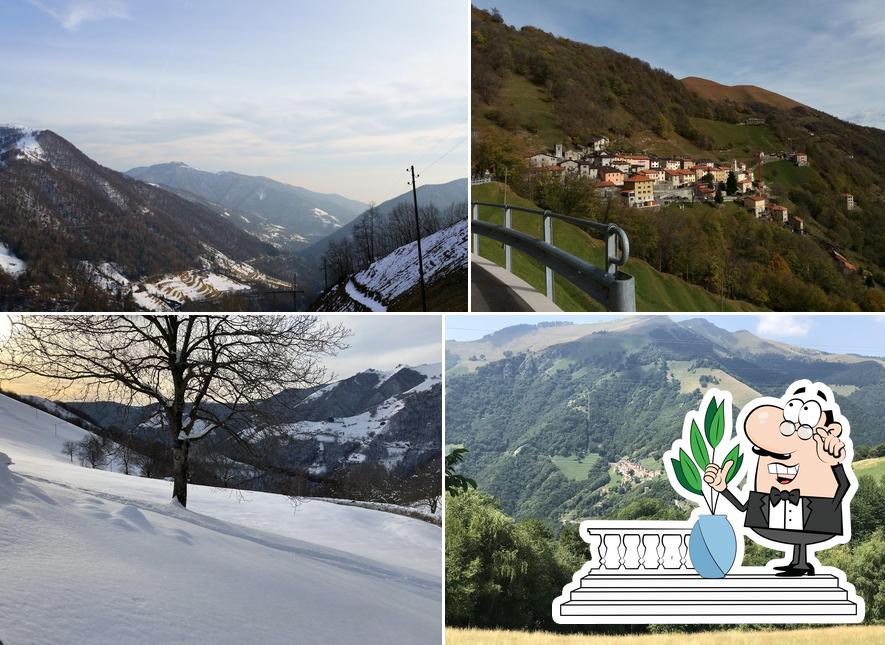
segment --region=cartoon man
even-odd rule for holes
[[[844,464],[849,448],[843,439],[847,438],[847,421],[841,416],[830,389],[823,384],[801,381],[793,384],[781,399],[764,398],[751,402],[740,413],[736,427],[742,427],[757,457],[755,482],[746,502],[742,503],[727,487],[725,475],[731,466],[729,462],[720,467],[712,463],[706,468],[703,478],[710,487],[719,492],[737,509],[745,513],[744,525],[765,539],[794,548],[790,565],[775,567],[781,576],[814,575],[814,566],[808,561],[807,546],[821,543],[844,534],[842,504],[851,486]]]

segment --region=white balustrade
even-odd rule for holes
[[[589,520],[581,523],[581,538],[590,545],[590,570],[602,573],[650,573],[671,574],[675,572],[694,572],[689,557],[688,544],[692,524],[685,522],[659,521],[597,521]]]

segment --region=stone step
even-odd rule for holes
[[[573,622],[602,623],[628,622],[632,624],[653,623],[766,623],[812,622],[849,622],[848,617],[857,615],[857,605],[849,601],[803,602],[793,598],[783,598],[777,602],[723,601],[719,602],[697,601],[684,602],[678,599],[665,602],[646,601],[634,602],[603,603],[592,601],[569,600],[560,606],[560,614],[567,623],[569,618],[580,619]]]
[[[673,588],[708,589],[733,588],[757,588],[762,587],[769,589],[819,587],[838,588],[839,582],[835,575],[823,574],[798,578],[780,577],[770,573],[758,574],[730,574],[724,578],[716,579],[703,578],[695,573],[669,574],[640,574],[633,572],[629,574],[606,574],[595,572],[581,578],[581,588],[592,589],[602,588],[639,589],[660,587]]]
[[[803,602],[843,601],[848,599],[848,593],[845,589],[819,587],[774,589],[762,587],[747,587],[735,589],[716,589],[694,590],[675,587],[659,587],[644,589],[592,588],[592,589],[577,589],[571,593],[570,599],[580,601],[593,601],[599,603],[652,601],[657,602],[677,602],[694,603],[699,601],[712,602],[737,601],[778,603],[786,598]]]

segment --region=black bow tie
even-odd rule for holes
[[[800,498],[800,489],[793,489],[789,491],[779,489],[772,487],[770,491],[770,501],[773,506],[777,506],[782,501],[788,501],[794,505],[798,505]]]

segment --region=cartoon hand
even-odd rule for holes
[[[734,462],[730,460],[721,467],[714,463],[710,463],[705,470],[703,478],[705,483],[714,490],[721,493],[727,488],[726,475],[730,470]]]
[[[822,462],[828,465],[833,466],[843,462],[846,456],[844,442],[838,437],[841,433],[841,428],[838,424],[834,424],[831,428],[827,429],[823,428],[817,428],[813,437],[817,446],[817,453]]]

